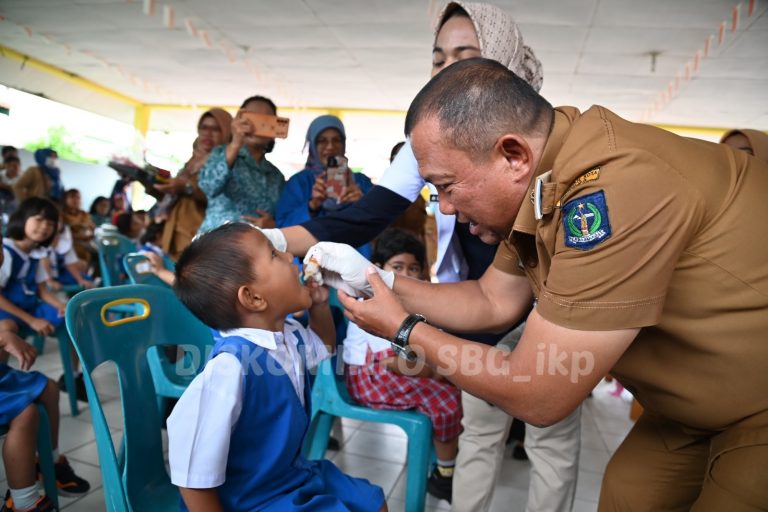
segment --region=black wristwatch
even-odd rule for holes
[[[408,340],[411,332],[417,323],[422,322],[426,322],[426,318],[422,315],[418,314],[410,314],[403,322],[398,329],[394,337],[391,341],[392,348],[397,355],[411,362],[416,361],[417,355],[412,351],[408,345]]]

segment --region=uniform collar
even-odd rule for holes
[[[261,329],[251,328],[238,328],[224,331],[219,331],[219,333],[222,338],[231,337],[241,337],[256,345],[269,350],[276,350],[278,342],[282,342],[284,338],[284,334],[281,332],[274,332]]]
[[[515,231],[531,234],[535,233],[538,222],[535,217],[534,206],[534,189],[536,178],[552,170],[556,158],[570,130],[572,124],[580,114],[577,108],[571,107],[559,107],[554,110],[553,125],[538,166],[532,177],[526,196],[523,200],[511,231],[508,236],[508,240],[512,239]],[[544,197],[545,211],[554,207],[555,197],[555,183],[545,183],[542,188],[542,196]]]

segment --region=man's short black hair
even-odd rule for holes
[[[27,219],[37,215],[41,215],[46,219],[58,224],[59,218],[59,212],[57,207],[50,200],[39,197],[32,197],[23,201],[11,215],[8,222],[7,229],[7,236],[13,240],[20,241],[25,239],[25,227]],[[56,234],[57,230],[53,229],[53,235],[38,245],[46,247],[50,245]]]
[[[7,145],[2,147],[2,157],[5,158],[8,154],[17,152],[17,148],[13,146],[9,145]]]
[[[247,223],[228,223],[203,234],[193,241],[182,253],[176,265],[174,291],[183,304],[206,325],[219,330],[229,330],[241,327],[242,320],[237,313],[238,291],[243,284],[257,279],[251,263],[251,254],[254,247],[247,247],[242,240],[246,233],[251,233],[255,228]]]
[[[493,60],[482,58],[471,58],[453,64],[432,78],[417,95],[411,104],[407,114],[405,128],[406,136],[410,136],[415,126],[424,119],[433,117],[438,119],[446,144],[480,158],[489,153],[499,136],[508,133],[516,133],[522,135],[548,135],[553,115],[553,107],[526,82],[503,65]]]
[[[412,254],[423,267],[426,260],[426,252],[424,244],[416,237],[407,231],[397,228],[387,228],[376,240],[375,247],[371,256],[371,262],[383,267],[384,264],[396,255],[405,253]]]

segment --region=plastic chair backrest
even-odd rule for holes
[[[122,262],[124,255],[137,251],[136,244],[127,237],[117,234],[102,235],[96,239],[100,267],[102,276],[103,286],[106,287],[124,284],[126,280],[125,273]]]
[[[145,285],[126,285],[84,291],[73,297],[67,305],[66,323],[83,368],[103,478],[105,499],[108,511],[178,509],[178,491],[172,486],[164,465],[160,431],[161,421],[155,402],[155,391],[146,353],[155,346],[168,344],[185,345],[208,329],[181,304],[170,289]],[[91,373],[104,362],[113,362],[117,368],[124,423],[124,464],[119,464],[101,404],[94,388]],[[111,306],[126,304],[140,304],[141,314],[110,321],[107,311]]]
[[[150,264],[148,259],[144,254],[134,252],[128,254],[123,257],[123,266],[128,276],[128,280],[133,284],[143,284],[166,287],[170,287],[150,270]]]

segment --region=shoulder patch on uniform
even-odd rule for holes
[[[611,229],[605,197],[603,190],[588,195],[576,198],[568,202],[563,208],[563,220],[566,246],[582,250],[588,250],[611,237]]]

